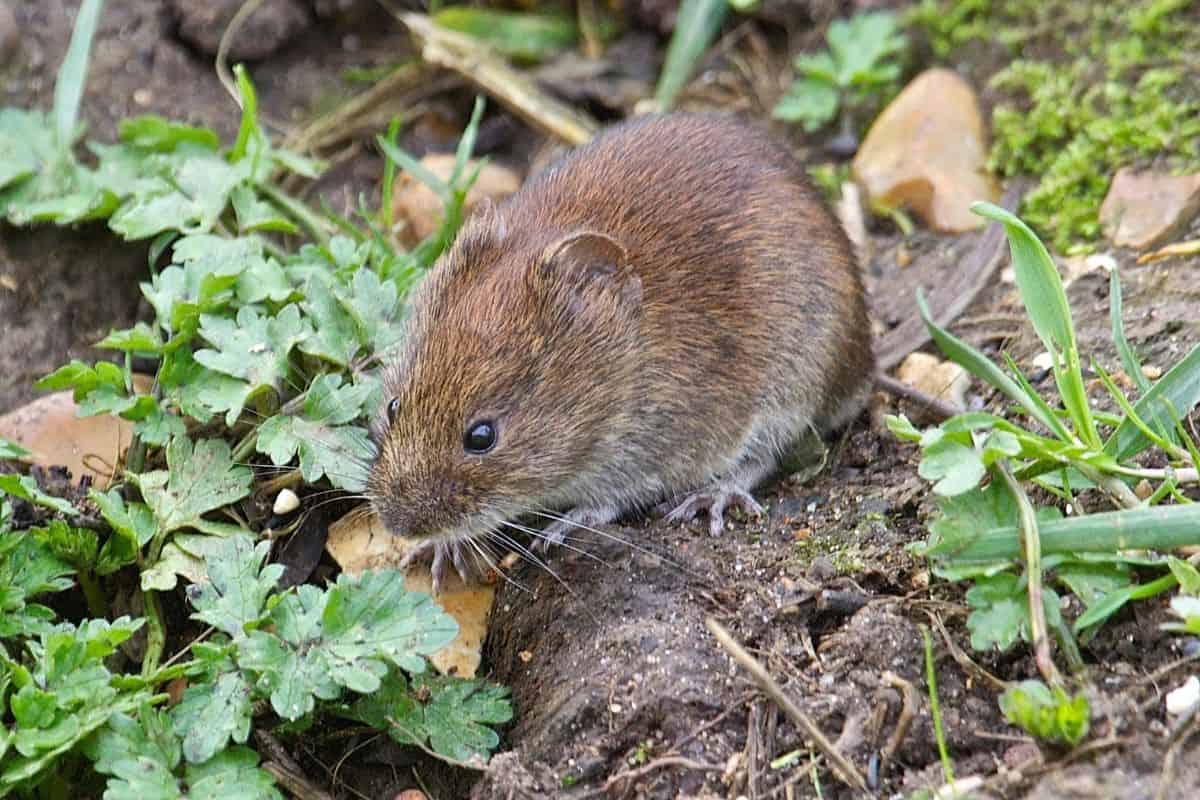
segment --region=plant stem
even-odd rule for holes
[[[1115,476],[1105,474],[1089,465],[1078,461],[1075,465],[1080,473],[1104,490],[1117,505],[1125,509],[1137,508],[1141,506],[1141,501],[1136,495],[1125,483]]]
[[[156,592],[152,590],[142,590],[144,613],[147,623],[147,644],[146,651],[142,664],[142,677],[149,677],[157,671],[166,642],[165,630],[162,620],[162,611],[160,601]]]
[[[943,728],[938,695],[931,634],[927,626],[921,625],[921,630],[924,643],[926,678],[929,691],[930,708],[940,760],[946,782],[952,786],[955,782],[952,764],[949,754]]]
[[[323,220],[318,216],[305,204],[272,185],[264,183],[257,186],[261,194],[281,210],[293,217],[300,226],[320,247],[328,247],[329,237],[324,227]]]
[[[1051,657],[1044,603],[1040,543],[1036,513],[1032,504],[1024,490],[1014,476],[1007,460],[1000,460],[995,464],[1018,505],[1019,515],[1019,526],[1022,537],[1022,554],[1025,560],[1030,614],[1030,632],[1039,671],[1051,686],[1062,686],[1062,679]]]

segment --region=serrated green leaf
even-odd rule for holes
[[[352,491],[360,491],[365,486],[374,452],[368,433],[363,427],[341,424],[358,417],[371,390],[369,385],[342,385],[340,375],[329,374],[318,377],[309,388],[302,413],[298,416],[278,415],[267,420],[259,427],[256,449],[260,452],[269,455],[276,466],[288,465],[299,452],[301,473],[307,483],[314,483],[327,474],[334,486]]]
[[[837,82],[840,86],[873,85],[887,81],[888,71],[881,71],[883,60],[903,50],[907,42],[900,33],[895,15],[887,10],[857,14],[848,20],[836,20],[830,24],[826,36],[836,69]]]
[[[17,499],[26,501],[34,504],[68,516],[77,516],[79,513],[69,501],[48,494],[42,491],[34,477],[12,473],[0,475],[0,495],[6,494]]]
[[[105,796],[109,800],[176,800],[184,795],[174,774],[181,761],[180,743],[171,730],[169,719],[165,712],[144,707],[136,718],[123,713],[113,714],[106,725],[86,740],[82,749],[98,772],[112,777],[108,780]]]
[[[50,520],[46,527],[30,528],[26,534],[32,536],[48,548],[55,557],[69,564],[77,571],[89,572],[93,571],[99,550],[99,535],[94,531],[88,529],[71,527],[61,520]]]
[[[174,438],[186,436],[187,430],[186,424],[181,417],[173,413],[165,411],[156,403],[154,408],[142,419],[138,420],[135,426],[135,432],[145,444],[161,447],[165,445]]]
[[[941,496],[953,496],[962,494],[976,487],[987,473],[979,453],[973,448],[938,429],[930,429],[922,439],[923,457],[918,469],[919,475],[927,480],[934,482],[933,491]]]
[[[836,116],[839,103],[839,96],[836,88],[826,82],[809,77],[795,81],[787,93],[772,110],[772,116],[776,119],[801,124],[806,131],[813,132],[824,126]]]
[[[1009,492],[996,481],[984,488],[978,488],[956,496],[939,498],[938,503],[940,513],[936,520],[929,525],[930,541],[919,551],[926,555],[953,558],[962,547],[972,542],[982,533],[994,529],[1017,525],[1017,507]],[[1037,512],[1039,525],[1062,518],[1056,507],[1038,507]]]
[[[253,476],[251,470],[233,463],[229,445],[222,440],[212,439],[199,440],[195,445],[186,437],[175,438],[168,446],[166,454],[168,469],[140,474],[135,479],[157,521],[160,534],[164,535],[182,528],[202,526],[203,515],[248,496]]]
[[[323,629],[332,660],[347,666],[365,653],[381,655],[410,673],[421,672],[425,667],[423,656],[431,655],[450,643],[458,632],[458,624],[424,593],[407,591],[400,573],[366,571],[354,579],[343,572],[330,590],[323,616]]]
[[[269,203],[257,197],[253,189],[248,185],[243,183],[234,188],[231,198],[237,221],[238,228],[242,233],[269,232],[295,234],[299,230],[293,222]]]
[[[990,577],[977,579],[975,584],[966,594],[967,603],[972,610],[967,619],[967,626],[971,634],[971,644],[974,649],[983,651],[995,646],[1001,651],[1007,650],[1019,639],[1029,641],[1031,627],[1029,613],[1026,580],[1010,573],[1000,573]],[[1043,601],[1047,623],[1051,629],[1062,623],[1058,594],[1047,587],[1043,587]]]
[[[171,715],[175,733],[182,739],[182,754],[190,764],[199,764],[208,761],[225,748],[230,740],[243,745],[249,736],[252,713],[251,689],[239,671],[222,673],[214,682],[189,686],[184,692],[182,699],[172,710]]]
[[[456,761],[466,761],[476,758],[485,758],[499,743],[499,736],[488,726],[508,722],[513,716],[507,688],[482,682],[448,678],[421,678],[416,680],[414,688],[420,691],[425,688],[432,692],[431,700],[424,706],[424,728],[433,750]]]
[[[249,536],[239,535],[222,540],[207,559],[208,582],[189,587],[188,598],[195,610],[193,617],[217,628],[237,640],[246,636],[247,626],[265,616],[267,598],[275,589],[284,569],[282,565],[265,563],[272,547],[269,541],[255,543]]]

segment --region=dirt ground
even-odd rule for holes
[[[907,554],[932,506],[912,448],[897,443],[879,423],[879,413],[896,407],[882,395],[875,414],[861,418],[832,449],[827,467],[810,481],[781,480],[763,492],[770,516],[713,538],[701,530],[633,519],[585,545],[593,559],[561,550],[550,563],[558,577],[528,565],[519,567],[498,598],[484,657],[486,675],[512,688],[516,719],[503,733],[503,752],[484,776],[445,768],[381,740],[360,742],[316,731],[284,741],[312,779],[339,797],[392,797],[418,773],[432,797],[853,797],[822,765],[819,786],[808,767],[811,751],[792,723],[747,681],[703,626],[706,615],[718,619],[761,660],[802,710],[870,777],[880,797],[905,796],[943,783],[925,689],[921,626],[932,626],[943,721],[957,777],[983,776],[976,798],[1200,798],[1200,746],[1180,737],[1170,786],[1158,786],[1166,753],[1177,741],[1160,698],[1187,674],[1171,667],[1196,643],[1160,632],[1166,600],[1136,603],[1083,646],[1092,684],[1093,730],[1088,743],[1071,755],[1041,749],[1001,719],[995,690],[979,669],[1007,681],[1037,676],[1032,657],[1024,646],[1005,654],[970,654],[961,591],[931,579],[925,563]],[[71,357],[97,358],[89,343],[137,318],[141,303],[137,283],[146,276],[145,247],[120,243],[102,227],[17,229],[0,227],[0,413],[34,396],[29,383]],[[123,116],[148,112],[213,126],[228,138],[237,126],[238,111],[215,77],[210,58],[181,40],[175,2],[116,0],[106,4],[83,108],[92,136],[109,141]],[[405,33],[370,3],[352,4],[338,16],[314,18],[275,52],[250,65],[266,115],[284,127],[297,124],[359,89],[342,78],[344,69],[396,63],[407,46]],[[1127,334],[1151,364],[1168,367],[1198,339],[1196,260],[1137,267],[1128,254],[1117,253],[1124,275]],[[867,271],[882,329],[913,315],[912,289],[945,285],[979,234],[948,240],[919,232],[904,243],[892,229],[873,230]],[[77,3],[63,0],[0,0],[14,7],[20,52],[0,68],[0,104],[48,107]],[[1003,347],[1025,364],[1041,349],[1023,320],[1012,285],[995,279],[954,329],[992,353]],[[1072,283],[1069,290],[1083,347],[1107,368],[1117,362],[1108,340],[1108,276],[1092,271]],[[310,192],[341,208],[374,182],[381,163],[362,138]],[[519,162],[534,149],[533,133],[499,112],[488,126],[494,152]],[[420,125],[403,144],[417,152],[450,144],[457,119],[444,140]],[[886,757],[881,756],[902,714],[912,713],[911,728]],[[451,118],[470,98],[461,91],[446,107]],[[770,762],[795,750],[795,760],[777,769]],[[955,656],[969,654],[978,669]]]

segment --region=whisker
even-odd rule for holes
[[[554,521],[560,521],[580,529],[585,530],[621,544],[626,545],[641,553],[661,560],[694,578],[707,581],[706,577],[689,569],[680,563],[666,556],[648,549],[622,537],[578,522],[564,515],[533,509],[529,513]]]
[[[613,565],[600,557],[586,550],[567,543],[566,538],[561,542],[557,544],[563,548],[577,553],[609,568],[613,568]],[[513,522],[505,522],[504,525],[529,535],[537,539],[541,539],[547,541],[551,541],[549,537],[539,530]]]

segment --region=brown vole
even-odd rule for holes
[[[716,115],[675,114],[642,118],[616,126],[530,180],[504,204],[478,210],[414,294],[404,350],[385,382],[385,408],[374,431],[379,448],[368,491],[385,526],[396,534],[421,540],[438,583],[452,563],[466,575],[468,544],[492,536],[522,514],[563,511],[541,536],[557,543],[573,528],[591,528],[663,499],[679,501],[668,519],[687,520],[706,510],[717,534],[728,506],[761,512],[749,491],[776,469],[780,455],[810,426],[825,434],[859,413],[872,386],[873,360],[863,286],[848,240],[788,151],[753,127]]]

